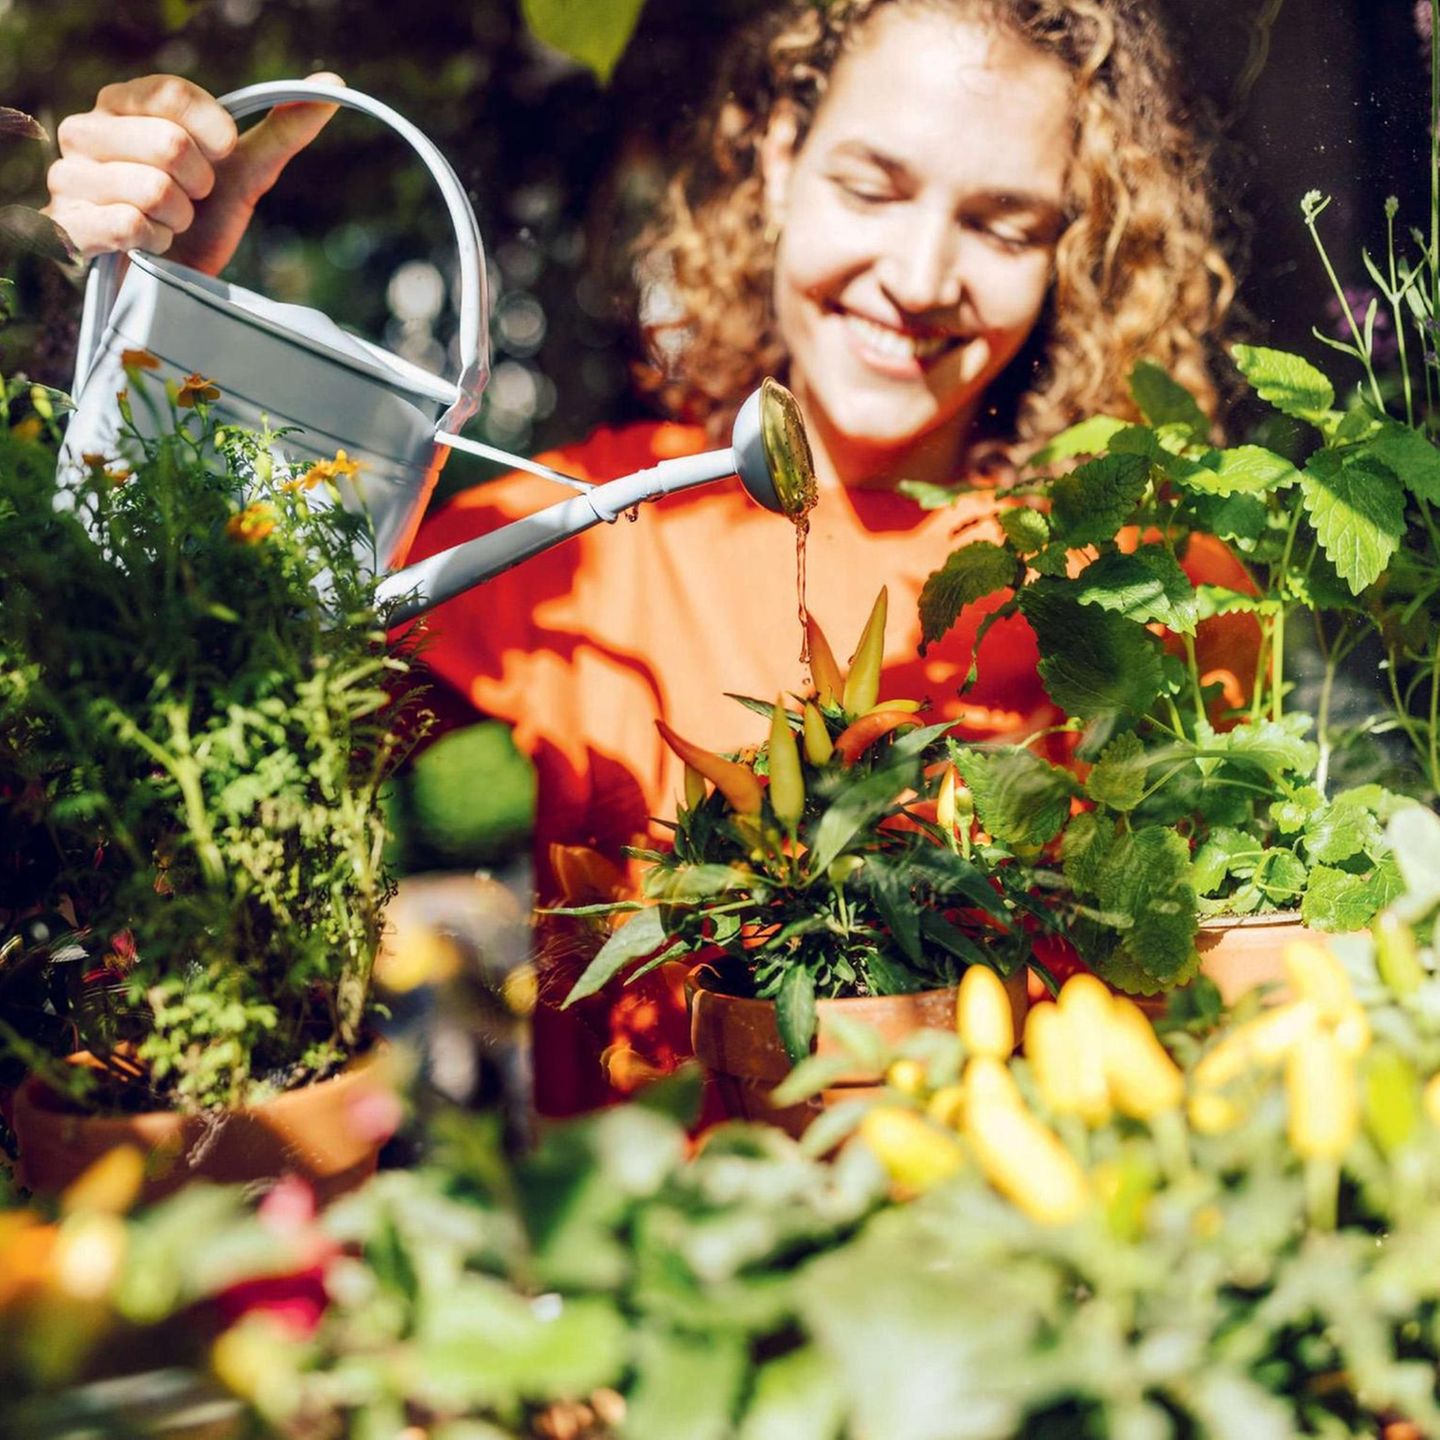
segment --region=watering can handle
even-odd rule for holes
[[[459,334],[461,373],[456,382],[457,399],[439,424],[445,430],[458,430],[475,410],[489,374],[488,301],[486,268],[478,224],[467,193],[444,155],[417,127],[386,105],[356,90],[302,81],[280,81],[255,84],[219,97],[219,102],[237,120],[279,104],[319,100],[362,112],[384,123],[410,144],[436,181],[448,209],[456,237],[460,267],[461,303]],[[83,371],[88,373],[118,291],[120,255],[111,253],[96,260],[86,293],[79,348]],[[77,376],[76,391],[83,385],[83,375]]]

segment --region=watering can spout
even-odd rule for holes
[[[583,489],[581,493],[481,537],[447,549],[385,577],[377,588],[377,601],[390,609],[391,624],[406,623],[445,601],[598,524],[611,523],[639,504],[737,474],[748,494],[761,505],[800,524],[817,499],[813,461],[798,406],[787,388],[768,378],[743,404],[733,427],[731,447],[665,461],[625,477]],[[460,448],[481,449],[463,441]],[[458,438],[441,435],[442,443]]]

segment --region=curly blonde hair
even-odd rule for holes
[[[1074,78],[1076,144],[1066,183],[1066,227],[1058,243],[1052,289],[1034,334],[985,399],[985,426],[995,458],[1012,463],[1062,428],[1095,411],[1133,414],[1125,380],[1137,359],[1154,359],[1194,392],[1212,418],[1219,404],[1210,362],[1235,286],[1217,242],[1209,176],[1211,152],[1182,108],[1175,60],[1144,0],[788,0],[768,13],[732,47],[697,147],[670,184],[659,218],[639,241],[641,274],[663,298],[663,314],[641,318],[653,363],[648,379],[672,411],[723,430],[741,399],[766,374],[785,375],[788,359],[772,306],[774,235],[767,230],[759,147],[778,105],[792,109],[801,145],[824,98],[831,72],[878,13],[897,6],[935,11],[1002,29],[1063,64]]]

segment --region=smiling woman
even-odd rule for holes
[[[707,446],[705,427],[725,434],[742,399],[766,373],[788,381],[800,400],[822,488],[808,534],[808,606],[832,636],[860,635],[876,588],[889,588],[883,693],[923,701],[967,739],[1025,738],[1059,718],[1037,676],[1034,637],[1018,615],[988,627],[980,683],[959,695],[983,621],[1006,597],[987,596],[921,659],[918,594],[964,530],[966,539],[1003,539],[995,493],[973,493],[947,511],[925,511],[898,488],[907,479],[950,485],[1021,454],[1087,412],[1129,410],[1125,379],[1140,357],[1163,364],[1214,409],[1207,358],[1229,298],[1229,273],[1213,242],[1203,150],[1183,123],[1174,67],[1145,0],[784,0],[735,40],[718,94],[638,256],[652,299],[653,389],[680,421],[608,429],[544,458],[569,475],[600,482]],[[545,903],[609,901],[625,884],[624,847],[662,845],[686,776],[654,721],[711,750],[728,751],[761,733],[714,698],[727,689],[763,698],[806,688],[797,653],[795,532],[752,507],[736,485],[667,498],[630,525],[603,526],[434,611],[425,658],[459,703],[509,721],[537,766],[536,877]],[[548,934],[554,968],[536,1016],[536,1091],[543,1109],[560,1113],[603,1098],[602,1058],[615,1087],[666,1065],[689,1047],[679,979],[657,970],[617,1002],[604,992],[561,1016],[548,1002],[567,993],[592,936]],[[107,88],[90,117],[60,129],[67,162],[53,171],[54,205],[87,252],[124,242],[102,212],[129,203],[138,225],[168,187],[145,172],[164,160],[126,148],[147,116],[202,143],[217,111],[196,86],[150,80]],[[302,108],[269,119],[216,159],[209,195],[188,186],[201,236],[237,237],[255,188],[324,116]],[[555,496],[524,475],[466,492],[427,518],[411,557],[417,559],[532,512]],[[178,227],[177,247],[217,264],[169,210],[150,219]]]

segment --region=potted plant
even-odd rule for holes
[[[31,1186],[51,1189],[123,1136],[147,1151],[157,1189],[176,1186],[202,1164],[221,1178],[253,1178],[296,1167],[330,1191],[371,1170],[394,1105],[375,1099],[379,1082],[370,1026],[370,974],[390,885],[382,860],[381,788],[403,749],[406,660],[388,643],[364,557],[366,522],[337,503],[350,464],[343,454],[294,474],[272,463],[266,437],[211,424],[212,385],[199,375],[164,391],[146,378],[152,359],[130,354],[127,406],[150,405],[167,421],[158,440],[128,434],[124,455],[87,455],[84,475],[59,477],[29,386],[11,378],[0,405],[0,543],[6,556],[0,623],[0,1043],[30,1074],[14,1101],[22,1171]]]
[[[878,692],[886,602],[882,589],[846,674],[842,674],[818,625],[809,624],[810,660],[817,693],[794,710],[784,700],[743,702],[770,722],[766,742],[736,760],[699,749],[660,723],[666,740],[687,765],[687,792],[670,851],[635,852],[649,863],[640,900],[558,910],[605,924],[624,916],[567,997],[570,1004],[595,992],[628,966],[631,980],[660,965],[682,963],[692,968],[692,1039],[730,1111],[803,1129],[817,1106],[773,1110],[768,1092],[814,1044],[825,1054],[849,1022],[859,1020],[894,1035],[953,1015],[956,985],[967,966],[986,965],[1005,978],[1017,1015],[1025,1006],[1025,973],[1036,934],[1064,923],[1059,910],[1042,904],[1033,893],[1045,877],[1015,845],[972,841],[973,819],[949,758],[948,723],[922,724],[915,700],[880,700]],[[832,1077],[831,1100],[879,1079],[862,1068]]]
[[[1084,962],[1121,989],[1148,995],[1188,981],[1204,958],[1229,999],[1258,982],[1282,980],[1278,948],[1298,926],[1334,931],[1361,928],[1396,892],[1399,874],[1383,838],[1384,821],[1407,800],[1371,783],[1331,794],[1328,702],[1337,670],[1355,642],[1349,612],[1395,550],[1389,520],[1365,501],[1366,465],[1335,453],[1357,429],[1302,362],[1268,349],[1236,346],[1234,359],[1257,394],[1284,414],[1307,414],[1334,442],[1300,465],[1258,444],[1216,447],[1196,400],[1157,366],[1142,361],[1130,381],[1139,422],[1097,415],[1061,434],[1033,457],[1034,473],[1007,493],[1003,543],[977,542],[958,549],[928,583],[920,601],[925,642],[943,635],[966,604],[1000,590],[1013,593],[994,615],[1023,614],[1037,634],[1042,681],[1077,731],[1074,772],[1051,768],[1047,790],[1079,801],[1074,817],[1055,811],[1054,833],[1068,882],[1090,910],[1068,934]],[[1287,632],[1306,611],[1320,633],[1325,669],[1317,721],[1288,705]],[[989,798],[999,780],[1035,769],[1028,750],[999,747],[958,760],[962,774],[986,767],[975,803],[982,826],[1009,840],[1017,817]],[[1231,585],[1195,584],[1183,568],[1189,549],[1219,540],[1234,559]],[[1208,619],[1253,620],[1252,640],[1230,630],[1229,673],[1205,659],[1197,642]],[[1219,943],[1237,932],[1249,951],[1237,961]],[[1051,471],[1078,456],[1092,457],[1056,477]],[[1237,654],[1254,672],[1234,674]]]

